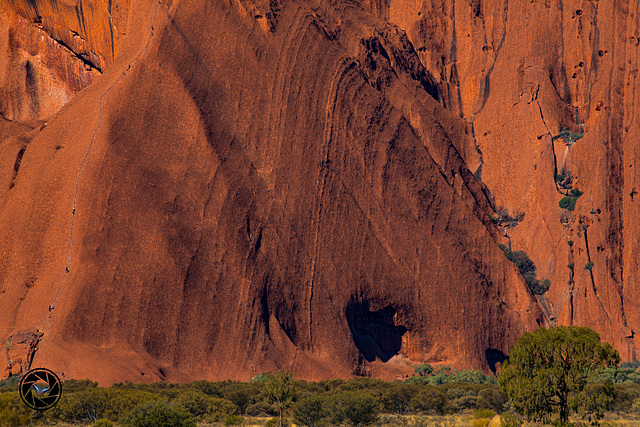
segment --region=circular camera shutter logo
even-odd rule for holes
[[[25,405],[32,409],[42,411],[49,409],[57,404],[62,394],[62,389],[60,380],[54,372],[45,368],[37,368],[29,371],[24,375],[19,385],[19,393]]]

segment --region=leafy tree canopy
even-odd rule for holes
[[[531,333],[525,333],[512,348],[507,362],[498,378],[498,382],[503,390],[511,399],[516,410],[531,420],[540,421],[548,421],[553,414],[559,414],[559,420],[563,423],[567,422],[570,411],[579,413],[586,417],[601,418],[612,401],[613,389],[611,383],[597,384],[592,383],[603,368],[617,365],[620,361],[618,352],[607,343],[601,344],[599,334],[587,327],[554,327],[547,329],[543,328]]]
[[[266,373],[264,381],[264,391],[268,401],[277,407],[279,414],[279,425],[282,426],[282,413],[290,407],[296,394],[294,379],[293,374],[283,369],[282,369],[275,373]]]

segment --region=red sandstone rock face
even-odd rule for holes
[[[253,373],[284,367],[304,378],[363,375],[391,378],[409,372],[414,362],[443,362],[485,369],[524,332],[545,324],[576,324],[594,327],[628,359],[635,357],[635,332],[639,328],[636,181],[638,4],[634,2],[546,2],[419,0],[363,1],[359,7],[350,2],[238,0],[219,2],[183,1],[134,1],[112,10],[83,1],[84,19],[49,3],[38,4],[45,33],[62,35],[75,30],[85,42],[70,46],[106,71],[64,107],[43,101],[51,113],[36,114],[27,107],[13,108],[13,119],[47,119],[48,124],[0,122],[0,197],[0,338],[35,329],[44,332],[33,362],[66,372],[67,377],[91,377],[105,383],[121,380],[249,378]],[[507,241],[488,220],[493,204],[525,212],[524,222],[509,231],[514,249],[526,250],[538,267],[538,278],[551,278],[550,292],[536,300],[496,244]],[[565,168],[583,194],[571,214],[557,207],[562,194],[553,176]],[[553,138],[563,127],[577,132],[582,124],[586,135],[569,148]],[[83,73],[72,70],[49,80],[70,87]],[[10,13],[33,20],[29,5],[14,1]],[[109,16],[123,36],[109,42]],[[1,106],[23,98],[4,91]]]
[[[425,67],[438,78],[443,90],[445,104],[473,124],[478,148],[482,153],[481,179],[491,191],[497,205],[526,212],[525,222],[512,230],[513,246],[526,251],[537,264],[539,276],[552,278],[552,285],[548,295],[548,317],[551,323],[587,325],[597,330],[629,359],[636,357],[635,333],[640,327],[638,304],[638,213],[637,182],[638,101],[636,97],[638,60],[638,2],[615,2],[551,1],[543,2],[485,1],[392,1],[388,11],[391,21],[406,29]],[[584,192],[571,216],[557,207],[562,196],[554,182],[554,174],[559,173],[566,156],[566,171],[574,176],[574,186]],[[567,150],[561,141],[552,142],[551,137],[565,127],[578,132],[581,124],[586,135]],[[595,264],[591,271],[583,269],[589,260]],[[439,7],[444,13],[433,13]]]
[[[50,21],[58,16],[51,14],[45,26],[36,14],[34,19],[28,12],[38,4],[32,1],[24,11],[18,4],[12,4],[19,12],[6,5],[0,6],[0,114],[5,118],[15,121],[26,121],[36,119],[44,119],[54,114],[78,92],[92,82],[99,73],[92,65],[91,61],[81,59],[84,55],[78,45],[56,33],[47,32],[55,25]],[[78,54],[65,47],[70,45]]]

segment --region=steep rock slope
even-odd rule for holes
[[[636,358],[636,332],[640,329],[638,305],[638,171],[638,87],[639,1],[606,2],[577,0],[524,2],[504,0],[468,1],[442,0],[392,0],[379,13],[406,30],[424,65],[439,80],[445,106],[473,124],[476,143],[482,154],[482,166],[474,170],[490,190],[496,204],[526,214],[524,221],[510,232],[514,248],[525,250],[537,264],[539,276],[552,279],[551,289],[541,300],[550,324],[590,325],[621,350],[624,359]],[[558,174],[572,176],[571,186],[583,192],[573,212],[560,209],[557,202],[569,192],[553,179]],[[568,148],[561,139],[552,140],[564,128],[585,135]],[[585,268],[592,261],[591,271]]]
[[[437,82],[426,72],[404,32],[369,13],[383,10],[383,4],[367,10],[351,3],[183,0],[170,2],[133,1],[129,8],[129,28],[117,56],[104,74],[57,113],[25,147],[13,187],[5,192],[0,212],[0,337],[20,337],[42,331],[33,363],[65,372],[67,377],[91,377],[105,383],[121,380],[248,378],[255,373],[285,367],[304,379],[367,374],[390,378],[410,372],[413,361],[447,362],[463,367],[491,367],[523,331],[539,327],[543,316],[518,272],[496,245],[504,240],[487,217],[493,213],[486,189],[466,165],[481,163],[469,125],[435,100],[442,98]]]

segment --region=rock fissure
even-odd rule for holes
[[[14,173],[10,183],[9,188],[13,188],[19,172],[20,167],[26,148],[26,146],[20,149],[17,154],[16,157],[14,164]]]
[[[544,125],[547,130],[547,134],[551,136],[551,132],[544,118],[543,112],[542,111],[542,107],[541,107],[539,102],[537,99],[537,90],[536,93],[536,103],[538,107],[540,115],[540,117]],[[539,86],[538,89],[539,91]]]
[[[73,55],[73,57],[81,61],[88,67],[97,71],[102,74],[103,72],[102,68],[97,65],[91,59],[87,58],[85,54],[76,52],[68,45],[61,39],[55,37],[50,34],[42,28],[39,29],[48,36],[47,37],[64,49]],[[78,36],[79,37],[78,33],[73,32],[74,36]],[[81,40],[85,40],[81,38]]]
[[[613,325],[613,322],[607,310],[601,300],[596,287],[593,273],[592,268],[588,268],[592,289],[597,300],[604,313],[605,313],[610,324]],[[588,262],[593,266],[593,262],[591,260],[589,248],[588,237],[588,233],[587,231],[588,227],[585,223],[582,227],[584,237],[585,247]]]
[[[475,151],[479,154],[479,159],[480,163],[478,167],[474,173],[474,176],[480,181],[482,181],[481,175],[482,173],[482,167],[484,163],[482,152],[478,144],[475,132],[475,126],[473,122],[474,117],[472,117],[470,121],[471,127],[471,134],[473,139]],[[490,201],[493,207],[492,199]]]

